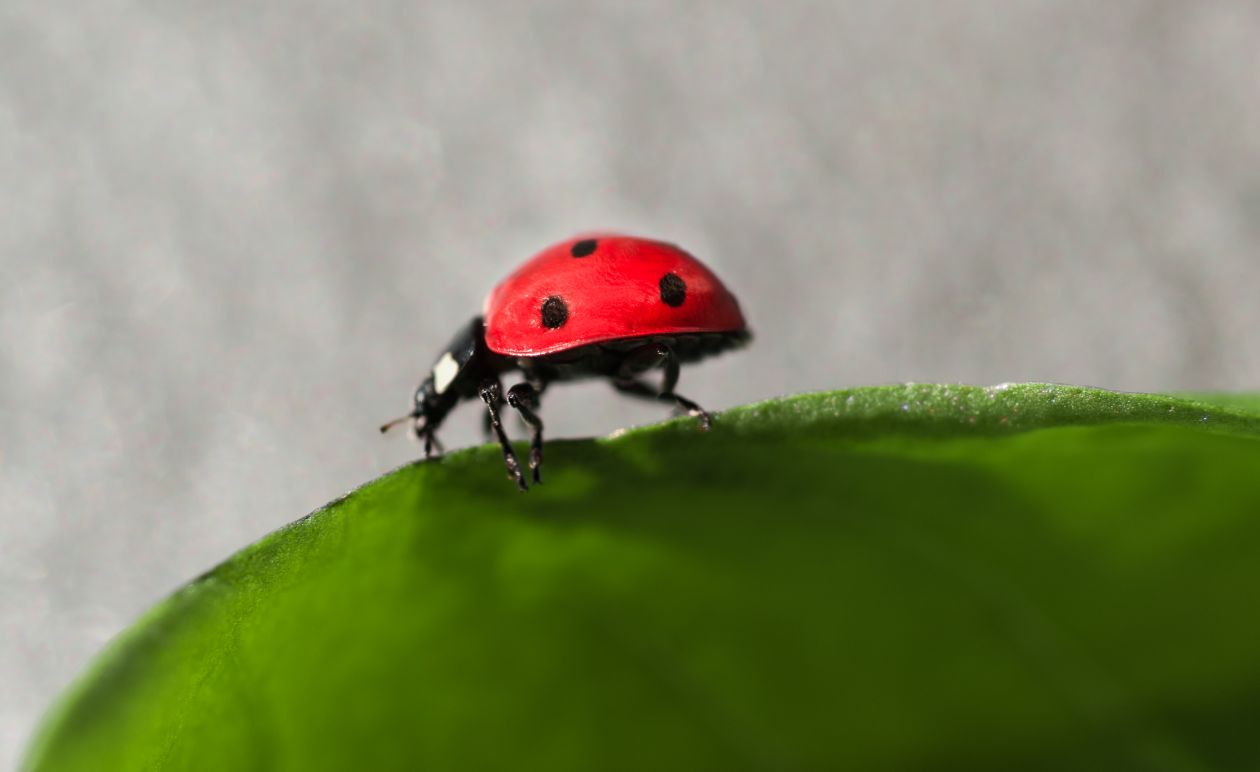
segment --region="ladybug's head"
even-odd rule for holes
[[[463,326],[438,358],[430,372],[415,391],[413,412],[381,426],[382,433],[397,424],[412,421],[416,435],[423,437],[435,431],[455,405],[463,399],[475,396],[480,382],[484,378],[485,362],[484,325],[481,317],[475,317],[471,322]]]

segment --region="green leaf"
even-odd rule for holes
[[[176,593],[114,642],[48,718],[28,761],[39,770],[350,770],[1137,769],[1260,769],[1255,729],[1260,703],[1260,397],[1199,396],[1194,400],[1038,384],[999,387],[907,386],[836,391],[771,401],[722,414],[708,435],[679,420],[601,440],[549,443],[545,484],[522,496],[505,480],[498,451],[488,445],[399,469],[260,541]]]

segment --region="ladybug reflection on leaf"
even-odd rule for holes
[[[533,432],[529,461],[534,483],[540,483],[543,423],[536,412],[541,394],[553,382],[595,377],[606,377],[619,392],[672,404],[697,419],[701,428],[708,429],[712,419],[699,405],[675,392],[680,366],[744,343],[751,337],[736,299],[707,267],[681,248],[666,242],[615,234],[595,234],[568,240],[545,248],[495,287],[485,302],[482,316],[474,317],[451,341],[416,391],[412,412],[383,426],[381,430],[410,421],[429,458],[441,449],[434,434],[450,411],[462,400],[479,398],[486,404],[486,425],[499,439],[509,476],[524,492],[528,482],[500,422],[503,402],[520,413]],[[658,366],[665,372],[658,388],[640,379],[643,373]],[[523,381],[503,392],[501,378],[511,371],[520,371]]]

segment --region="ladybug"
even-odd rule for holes
[[[736,298],[704,264],[673,243],[619,234],[599,234],[576,237],[545,248],[496,286],[485,301],[482,315],[472,319],[454,337],[415,392],[413,411],[380,427],[382,432],[411,420],[414,433],[423,442],[426,459],[442,449],[434,434],[453,407],[464,400],[479,399],[486,405],[485,429],[498,437],[509,477],[524,492],[529,485],[502,425],[501,410],[504,403],[516,410],[533,432],[528,464],[535,484],[540,483],[543,424],[538,415],[539,399],[550,383],[594,377],[608,378],[615,389],[628,395],[669,403],[697,419],[700,429],[708,430],[712,418],[699,405],[675,392],[680,366],[743,344],[751,338]],[[639,376],[656,366],[664,369],[660,386],[650,385]],[[519,370],[522,381],[503,392],[501,377]]]

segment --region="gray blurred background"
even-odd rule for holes
[[[789,392],[885,382],[1053,380],[1133,390],[1260,388],[1260,5],[1244,0],[1093,1],[667,2],[178,2],[4,0],[0,7],[0,727],[0,765],[11,765],[40,713],[108,638],[169,591],[250,541],[418,454],[403,436],[379,437],[377,423],[409,408],[409,394],[443,344],[502,275],[541,246],[584,229],[613,228],[679,241],[703,259],[738,293],[758,336],[752,348],[684,372],[682,392],[715,409]],[[552,436],[597,434],[664,415],[593,384],[550,391],[543,412]],[[455,447],[479,440],[477,411],[471,405],[454,417],[443,438]]]

